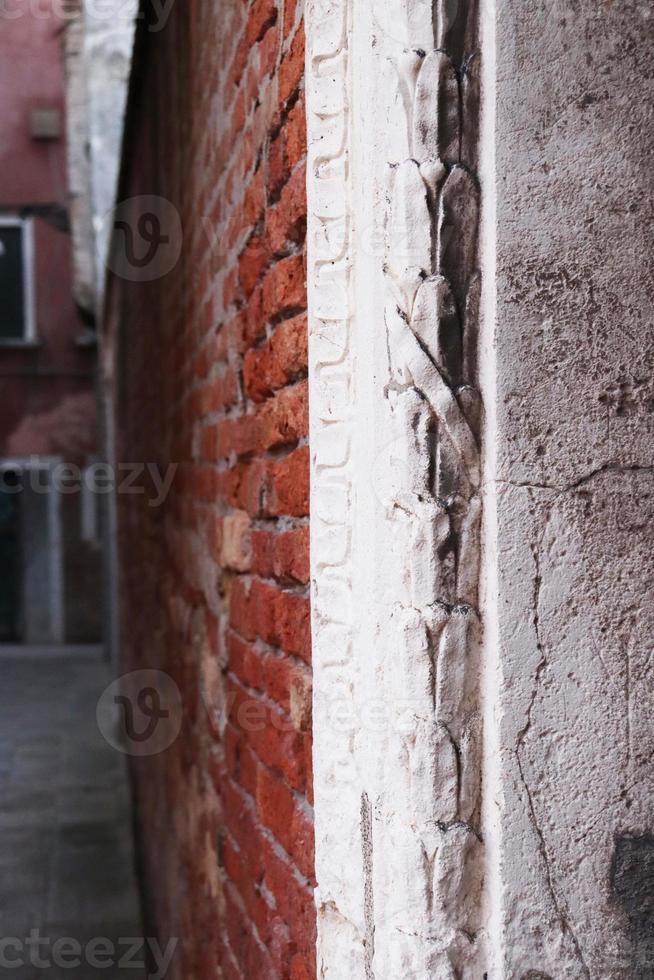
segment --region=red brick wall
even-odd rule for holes
[[[119,495],[123,652],[126,668],[153,667],[168,671],[183,692],[183,733],[166,752],[134,763],[150,915],[163,939],[179,935],[182,948],[176,959],[175,978],[307,978],[315,976],[311,780],[311,690],[308,579],[308,471],[306,367],[304,45],[300,4],[289,0],[224,0],[220,3],[175,4],[164,31],[140,30],[129,109],[121,198],[154,193],[173,203],[181,217],[184,248],[174,272],[148,283],[111,283],[110,308],[118,313],[115,336],[117,455],[122,460],[180,464],[164,505],[150,508],[146,496]]]

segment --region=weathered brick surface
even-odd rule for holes
[[[130,96],[122,197],[158,193],[179,210],[184,233],[181,259],[172,273],[148,283],[111,282],[110,309],[118,311],[113,336],[121,378],[116,411],[119,456],[123,459],[178,463],[170,494],[159,508],[132,494],[119,498],[124,653],[126,669],[148,666],[167,671],[181,688],[184,710],[182,734],[168,751],[134,764],[152,924],[165,936],[179,935],[183,952],[176,958],[175,979],[315,977],[311,774],[311,663],[308,585],[308,443],[306,301],[304,244],[306,219],[302,8],[290,0],[225,0],[219,4],[174,5],[164,31],[141,30],[138,77]]]

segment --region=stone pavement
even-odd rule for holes
[[[117,940],[142,935],[133,860],[130,805],[126,773],[126,758],[105,743],[96,725],[95,712],[98,697],[112,678],[108,666],[96,659],[68,657],[28,659],[3,658],[0,647],[0,975],[20,980],[130,977],[134,980],[144,977],[144,969],[115,967],[128,948]],[[78,942],[82,950],[78,967],[74,944],[60,943],[54,956],[56,940],[65,938]],[[88,942],[95,938],[115,944],[114,955],[109,944],[91,946],[91,965],[88,960]],[[31,930],[39,930],[37,938],[47,940],[38,947],[26,945]],[[12,965],[22,959],[24,966]]]

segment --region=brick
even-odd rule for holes
[[[307,731],[311,729],[312,713],[312,678],[310,672],[298,667],[293,672],[290,687],[290,716],[295,728],[299,731]]]
[[[288,36],[294,27],[296,22],[298,9],[300,5],[300,0],[285,0],[284,13],[284,37]]]
[[[264,311],[264,290],[262,284],[254,290],[249,299],[244,314],[244,339],[248,347],[260,342],[266,336],[266,329],[267,317]]]
[[[237,630],[241,637],[251,641],[255,639],[257,635],[255,620],[251,610],[249,583],[243,579],[237,579],[230,593],[229,612],[230,616],[229,621],[233,629]]]
[[[277,856],[268,842],[263,840],[262,846],[266,868],[265,880],[268,887],[275,897],[280,913],[291,926],[293,935],[298,947],[308,953],[315,948],[315,917],[306,907],[306,895],[311,894],[310,887],[304,886],[288,873],[287,866],[281,858]]]
[[[258,78],[262,79],[266,76],[272,75],[277,65],[279,48],[279,34],[278,30],[269,30],[260,43],[259,58],[259,67]]]
[[[231,506],[245,510],[252,516],[258,516],[262,513],[263,505],[262,501],[266,488],[267,475],[265,462],[258,460],[254,460],[250,462],[240,462],[230,469],[216,476],[216,482],[217,488],[216,495],[221,494]]]
[[[254,608],[258,634],[262,639],[291,653],[310,661],[310,621],[309,602],[307,597],[283,591],[255,579],[252,584],[251,596]]]
[[[275,448],[294,443],[308,434],[308,381],[302,381],[290,388],[286,388],[279,392],[262,406],[258,413],[259,426],[258,437],[258,446],[260,450]]]
[[[270,830],[307,879],[313,877],[313,833],[312,822],[296,801],[293,794],[287,785],[264,765],[257,764],[256,796],[257,810],[263,825]]]
[[[255,0],[249,15],[246,33],[247,44],[252,45],[260,41],[268,29],[276,22],[278,13],[276,0]]]
[[[271,645],[276,646],[309,662],[311,654],[310,621],[309,599],[305,596],[287,592],[256,579],[249,583],[239,578],[235,583],[230,595],[230,624],[245,640],[253,640],[258,637]]]
[[[306,791],[306,755],[307,735],[294,730],[287,716],[281,711],[261,702],[259,710],[250,710],[258,704],[234,679],[228,678],[227,688],[229,699],[229,718],[245,742],[255,753],[257,758],[271,769],[280,773],[291,788],[299,792]],[[217,785],[220,786],[220,774]]]
[[[300,954],[296,954],[291,961],[290,974],[290,980],[312,980],[316,977],[315,962],[313,958],[307,958]]]
[[[218,459],[225,458],[232,452],[239,456],[243,456],[251,454],[256,450],[259,443],[259,426],[257,416],[249,415],[233,417],[220,422],[217,427],[217,437],[216,454]]]
[[[239,258],[239,276],[241,286],[246,296],[250,295],[255,288],[261,277],[262,273],[267,266],[270,254],[268,239],[258,235],[253,235]]]
[[[220,243],[229,251],[246,232],[252,232],[263,216],[266,204],[265,187],[263,168],[259,168],[250,179],[243,193],[242,198],[237,204],[229,219],[224,241]],[[213,216],[212,221],[213,225],[217,225],[217,219]],[[222,198],[219,198],[218,204],[222,203]]]
[[[263,215],[266,206],[265,189],[263,170],[260,168],[254,175],[247,188],[244,197],[242,208],[242,219],[245,227],[254,227]]]
[[[249,570],[251,560],[251,522],[248,514],[243,511],[236,511],[227,515],[222,522],[222,543],[220,556],[221,564],[226,568],[241,572]]]
[[[232,305],[238,294],[239,284],[239,275],[237,269],[232,269],[226,276],[223,284],[222,295],[222,301],[225,308],[229,308]]]
[[[266,474],[266,489],[265,512],[271,516],[281,516],[285,515],[299,517],[307,516],[309,512],[309,450],[306,445],[293,451],[284,459],[269,465]]]
[[[202,458],[210,460],[226,459],[233,451],[238,457],[295,443],[308,433],[308,397],[307,384],[304,380],[291,388],[283,390],[254,413],[226,419],[205,429],[202,434]]]
[[[234,54],[227,83],[235,86],[239,84],[248,61],[251,49],[251,44],[247,36],[248,35],[244,35]]]
[[[292,311],[304,309],[306,304],[306,290],[304,264],[302,256],[294,255],[277,262],[266,276],[263,283],[263,314],[267,320],[272,320]]]
[[[288,657],[271,652],[264,652],[260,658],[261,681],[262,689],[266,695],[276,701],[285,712],[290,714],[291,688],[296,667]],[[295,726],[299,732],[303,730]]]
[[[225,322],[219,329],[214,342],[214,355],[217,362],[225,361],[231,352],[242,353],[245,348],[246,320],[245,313],[239,312],[230,319]]]
[[[305,40],[304,27],[300,27],[293,38],[289,49],[281,62],[279,72],[279,99],[281,106],[285,105],[291,96],[299,86],[304,74]]]
[[[270,253],[280,253],[292,246],[302,242],[306,235],[307,202],[306,193],[306,165],[301,165],[293,174],[282,190],[278,203],[273,207],[268,209],[266,216],[266,241]]]
[[[260,348],[247,351],[245,355],[243,375],[246,395],[256,401],[262,400],[269,394],[302,376],[307,370],[307,319],[304,313],[279,324],[270,339]]]
[[[199,352],[194,361],[193,370],[194,375],[198,378],[205,378],[209,369],[209,353],[206,347],[203,350]]]
[[[273,532],[260,529],[253,530],[251,541],[251,568],[255,574],[268,578],[276,578],[282,582],[291,581],[307,584],[309,580],[309,529],[305,526],[285,532]]]
[[[311,710],[311,675],[309,670],[281,653],[264,648],[260,650],[255,643],[247,642],[234,632],[230,632],[228,643],[228,663],[230,671],[243,685],[272,699],[288,717],[290,729],[300,732],[308,732]]]
[[[284,128],[286,137],[286,158],[289,169],[293,169],[306,155],[307,151],[306,122],[306,110],[304,93],[300,93],[296,102],[288,114],[287,120]]]
[[[246,642],[234,632],[230,632],[228,640],[228,665],[230,670],[248,687],[260,690],[264,689],[262,657],[252,644]]]
[[[306,156],[307,147],[306,140],[305,100],[302,92],[288,113],[287,117],[269,148],[268,165],[268,192],[275,200],[294,169]]]
[[[228,368],[219,374],[214,376],[205,384],[195,392],[194,397],[193,414],[195,418],[201,418],[213,412],[219,411],[236,403],[240,397],[239,379],[236,370]]]
[[[286,850],[291,850],[288,846],[288,837],[292,827],[294,811],[294,801],[289,789],[279,778],[275,776],[263,765],[258,765],[257,770],[256,799],[257,805],[257,811],[264,826],[268,827]]]
[[[275,638],[281,648],[310,662],[311,656],[310,613],[308,597],[282,592],[276,600],[274,618]]]

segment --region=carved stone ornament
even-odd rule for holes
[[[431,980],[481,980],[484,974],[482,900],[484,858],[480,824],[482,739],[479,698],[481,627],[478,605],[480,565],[480,447],[482,412],[477,375],[480,281],[477,261],[480,194],[476,173],[479,120],[478,14],[474,0],[372,0],[365,11],[349,0],[309,0],[307,13],[308,239],[312,481],[311,501],[316,839],[319,976],[343,980],[353,977]]]

